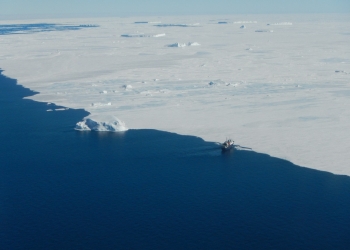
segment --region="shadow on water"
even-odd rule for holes
[[[237,150],[222,155],[216,143],[206,142],[199,138],[152,130],[131,130],[121,133],[80,132],[73,130],[74,124],[88,114],[85,110],[73,110],[46,112],[48,105],[22,98],[36,93],[15,84],[15,80],[0,75],[0,186],[0,243],[3,249],[284,249],[347,249],[350,245],[350,178],[296,166],[289,162],[251,151]]]

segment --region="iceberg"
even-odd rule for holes
[[[103,131],[118,132],[127,131],[128,129],[123,121],[120,120],[116,117],[112,115],[100,116],[102,115],[91,115],[84,118],[83,121],[77,123],[75,129],[75,130],[84,131]]]

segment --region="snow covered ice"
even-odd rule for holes
[[[228,136],[239,144],[270,155],[288,160],[298,165],[350,176],[349,160],[350,116],[350,51],[349,40],[350,18],[347,14],[320,15],[277,15],[148,17],[144,19],[139,17],[88,19],[46,20],[42,22],[78,25],[88,23],[94,26],[87,29],[0,35],[0,66],[8,77],[17,79],[18,83],[40,93],[29,98],[70,108],[83,108],[92,114],[83,121],[77,121],[77,129],[105,131],[124,131],[128,127],[134,129],[150,128],[182,134],[198,136],[208,141],[222,141]],[[178,41],[186,48],[172,48],[167,46]],[[2,24],[23,23],[11,20],[0,22]],[[224,20],[227,25],[218,25],[218,20]]]

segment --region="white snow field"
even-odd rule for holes
[[[70,108],[84,108],[92,115],[77,125],[78,129],[117,130],[150,128],[200,137],[208,141],[222,142],[228,137],[232,138],[236,143],[270,155],[288,160],[298,165],[339,174],[350,175],[350,38],[350,17],[345,14],[324,15],[285,15],[217,16],[141,17],[92,19],[1,21],[1,24],[26,23],[94,24],[100,27],[77,30],[0,35],[0,66],[8,77],[18,79],[18,83],[41,93],[28,98],[38,101],[49,102]],[[167,47],[176,41],[195,41],[202,46],[187,46],[180,49]],[[273,32],[254,32],[270,30],[268,24],[273,24]],[[227,21],[227,25],[217,24],[221,19]],[[162,36],[154,37],[158,34],[167,34]]]

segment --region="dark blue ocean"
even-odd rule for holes
[[[122,133],[79,132],[74,130],[75,123],[88,114],[85,110],[74,110],[47,112],[45,111],[56,106],[22,99],[35,93],[16,84],[16,80],[0,75],[0,249],[195,249],[350,249],[350,177],[339,176],[294,165],[290,162],[252,151],[238,150],[223,154],[215,143],[206,142],[199,138],[152,130],[132,130]]]

